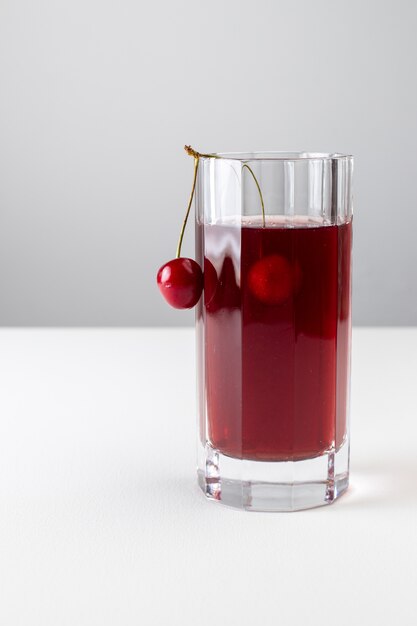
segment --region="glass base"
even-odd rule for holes
[[[207,498],[215,500],[232,507],[253,511],[293,511],[307,509],[330,504],[347,490],[349,482],[349,451],[347,441],[337,451],[331,450],[318,457],[300,461],[265,462],[233,458],[222,454],[209,444],[199,450],[198,483]]]

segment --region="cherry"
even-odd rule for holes
[[[157,274],[157,283],[161,293],[169,304],[175,308],[180,309],[186,309],[194,307],[200,298],[203,286],[203,276],[202,271],[198,263],[192,259],[180,257],[172,260],[164,264],[159,270]]]
[[[284,257],[274,253],[259,260],[251,267],[248,277],[248,285],[252,294],[265,305],[278,305],[282,304],[299,288],[301,280],[301,271],[299,267],[293,268],[288,260]]]
[[[176,258],[163,265],[157,273],[157,284],[162,294],[168,303],[175,308],[185,309],[194,307],[200,299],[203,288],[203,273],[201,268],[194,260],[181,257],[181,246],[195,191],[200,157],[211,158],[222,158],[218,155],[199,153],[189,146],[185,146],[186,152],[194,158],[194,173],[192,187],[177,246]],[[223,280],[217,278],[216,268],[205,258],[204,265],[204,281],[205,303],[208,308],[216,301],[216,293]],[[252,176],[257,187],[261,202],[263,226],[265,226],[265,210],[263,196],[257,178],[249,165],[245,163],[242,169],[246,167]],[[265,280],[255,276],[254,284]],[[266,290],[261,284],[260,290]],[[234,278],[234,270],[232,266],[232,273]],[[260,299],[263,297],[261,292]]]
[[[206,257],[204,257],[204,298],[205,304],[208,308],[210,306],[216,294],[219,285],[219,281],[216,270],[214,266],[210,260]]]

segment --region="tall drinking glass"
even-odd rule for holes
[[[298,153],[247,153],[243,154],[220,154],[200,159],[196,192],[196,258],[204,269],[204,292],[197,309],[196,318],[198,357],[198,477],[200,486],[206,495],[225,504],[250,510],[279,511],[303,509],[331,503],[347,490],[349,478],[349,396],[351,329],[352,156],[338,154]]]

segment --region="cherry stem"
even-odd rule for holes
[[[186,145],[184,148],[188,155],[192,156],[194,159],[194,173],[192,187],[185,216],[183,222],[178,242],[176,254],[176,258],[180,258],[182,244],[185,230],[193,200],[195,191],[198,171],[199,161],[200,157],[207,158],[212,158],[219,159],[224,158],[219,155],[213,154],[207,154],[199,153],[190,146]],[[262,224],[264,228],[266,224],[265,219],[265,209],[263,195],[258,181],[253,171],[249,165],[245,163],[242,168],[242,171],[245,167],[249,171],[253,178],[256,185],[260,197],[262,214]]]
[[[194,158],[194,174],[192,188],[185,216],[183,222],[178,242],[176,254],[176,258],[179,258],[181,254],[181,250],[183,238],[191,207],[195,191],[199,162],[199,157],[198,153],[193,154]]]
[[[245,163],[242,168],[242,170],[246,167],[251,174],[257,187],[260,198],[261,203],[262,215],[262,224],[265,229],[265,209],[263,197],[261,189],[258,181],[253,171],[250,167],[250,166]]]

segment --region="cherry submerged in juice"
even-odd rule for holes
[[[347,391],[350,345],[350,297],[351,223],[336,225],[298,221],[287,227],[282,222],[268,218],[265,226],[258,220],[244,220],[242,226],[222,224],[199,226],[197,234],[200,255],[204,257],[205,287],[199,314],[205,326],[204,367],[208,437],[212,446],[227,456],[257,460],[297,460],[315,457],[334,447],[338,449],[343,442],[346,430]]]

